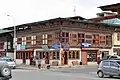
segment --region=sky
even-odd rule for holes
[[[102,12],[99,8],[96,7],[112,4],[119,3],[120,3],[120,0],[0,0],[0,29],[13,26],[14,25],[18,25],[28,23],[40,21],[56,18],[61,17],[65,18],[66,17],[76,16],[80,16],[86,18],[92,18],[97,17],[96,14]],[[75,13],[74,10],[74,9],[76,9]]]

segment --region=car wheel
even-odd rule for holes
[[[98,71],[97,75],[98,73],[98,77],[103,78],[104,76],[103,72],[102,71]]]
[[[1,72],[0,72],[2,76],[6,77],[7,76],[11,75],[11,69],[8,67],[2,67],[1,70]]]
[[[13,67],[13,69],[16,69],[16,67]]]
[[[108,76],[111,78],[114,76],[110,75]]]

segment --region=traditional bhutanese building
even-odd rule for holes
[[[97,14],[100,15],[96,18],[88,19],[91,21],[99,22],[110,25],[112,27],[114,27],[115,32],[113,33],[112,38],[112,50],[111,48],[112,52],[112,55],[116,54],[120,56],[120,18],[119,20],[120,16],[120,3],[116,3],[116,4],[107,5],[103,6],[100,6],[99,8],[104,11],[113,11],[111,12],[113,13],[110,13],[106,12],[101,13]],[[114,14],[113,12],[117,12],[115,13]],[[106,15],[107,14],[109,15]]]
[[[84,18],[83,18],[79,16],[75,16],[77,17],[62,18],[58,18],[42,21],[35,22],[31,23],[24,24],[16,26],[17,36],[17,42],[16,40],[17,45],[16,62],[20,64],[22,63],[29,64],[31,63],[31,59],[30,61],[31,56],[39,56],[42,60],[42,64],[61,65],[78,65],[82,64],[85,65],[91,63],[96,63],[97,61],[100,57],[100,55],[105,56],[111,54],[112,42],[112,35],[114,32],[114,27],[110,27],[109,25],[105,25],[102,23],[90,22]],[[9,28],[4,28],[8,30],[13,30],[13,27],[7,27]]]

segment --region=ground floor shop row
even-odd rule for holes
[[[32,64],[33,57],[37,56],[41,59],[41,63],[43,64],[47,64],[56,65],[54,66],[59,65],[85,65],[91,63],[96,63],[97,61],[98,60],[104,56],[110,55],[110,53],[111,49],[107,49],[91,48],[82,48],[84,49],[76,48],[70,48],[70,49],[66,51],[62,49],[58,50],[52,49],[47,50],[41,49],[36,49],[32,50],[34,49],[24,50],[20,50],[16,52],[16,63],[20,64],[24,63],[25,64]]]

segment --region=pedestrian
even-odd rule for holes
[[[41,69],[41,59],[39,57],[38,62],[38,68]]]

